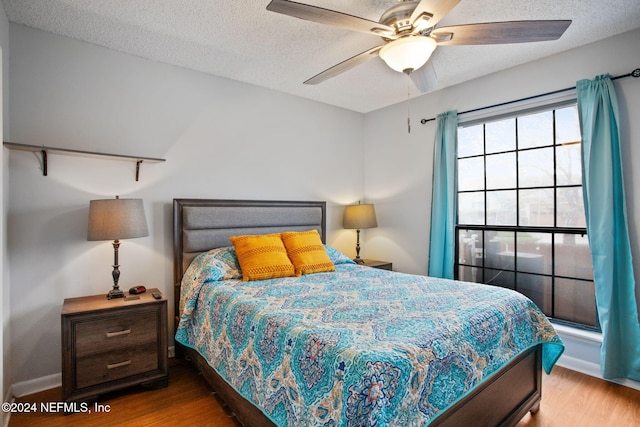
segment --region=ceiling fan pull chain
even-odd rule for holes
[[[408,79],[407,90],[407,126],[408,132],[410,135],[411,131],[410,110],[410,79]],[[409,76],[408,72],[406,76]]]

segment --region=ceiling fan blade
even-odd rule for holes
[[[350,30],[358,31],[383,36],[394,36],[394,28],[380,23],[355,16],[323,8],[295,2],[287,0],[272,0],[267,6],[267,10],[323,24],[341,27]]]
[[[418,90],[422,93],[430,92],[436,89],[438,85],[438,81],[436,73],[431,60],[427,62],[427,63],[417,70],[412,71],[409,76]]]
[[[411,15],[410,22],[414,23],[417,19],[421,17],[426,13],[432,16],[428,23],[430,27],[434,26],[460,2],[460,0],[422,0],[416,7]]]
[[[472,45],[520,43],[555,40],[561,37],[572,21],[568,20],[543,20],[541,21],[512,21],[451,26],[438,28],[432,31],[431,36],[441,45]]]
[[[383,47],[382,46],[377,46],[350,58],[328,69],[305,81],[303,84],[314,85],[336,76],[352,68],[365,62],[370,59],[378,56],[379,50]]]

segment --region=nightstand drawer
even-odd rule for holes
[[[76,384],[78,388],[82,388],[91,386],[158,369],[158,353],[156,343],[152,343],[142,346],[130,347],[104,353],[96,354],[84,357],[79,357],[76,361]]]
[[[103,317],[89,321],[77,323],[75,332],[76,340],[76,357],[81,357],[89,354],[93,354],[124,347],[154,342],[157,340],[158,320],[157,310],[144,312],[139,311],[108,317]]]

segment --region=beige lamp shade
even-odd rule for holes
[[[89,219],[87,240],[91,241],[102,240],[116,240],[143,237],[149,236],[145,215],[143,203],[142,199],[121,199],[116,196],[116,199],[91,200],[89,210]]]
[[[343,220],[343,227],[346,229],[360,229],[373,228],[377,227],[377,223],[374,206],[373,204],[360,204],[356,205],[345,206]]]

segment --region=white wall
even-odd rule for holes
[[[248,199],[328,200],[328,243],[347,251],[356,235],[341,228],[342,205],[363,198],[363,115],[288,95],[146,60],[22,26],[11,24],[10,138],[12,142],[165,158],[166,163],[142,165],[140,182],[134,180],[135,163],[49,154],[48,177],[43,177],[38,154],[13,150],[9,152],[9,178],[8,245],[11,268],[11,332],[12,378],[13,384],[60,374],[60,310],[64,298],[105,293],[111,288],[112,243],[85,241],[89,200],[114,196],[143,198],[150,230],[148,238],[125,240],[120,247],[121,287],[125,289],[137,284],[160,288],[172,300],[172,198],[188,197]]]
[[[453,110],[464,111],[575,86],[576,80],[589,79],[604,73],[615,75],[627,74],[640,66],[640,29],[615,37],[423,96],[411,101],[413,127],[410,135],[406,129],[407,105],[399,104],[367,114],[365,120],[365,191],[367,200],[375,203],[379,228],[366,231],[365,246],[369,257],[392,261],[395,269],[411,273],[426,274],[427,270],[434,137],[436,129],[436,121],[420,125],[420,118],[431,118],[442,112]],[[627,207],[636,283],[636,296],[640,303],[640,167],[640,121],[636,119],[640,110],[640,79],[628,78],[615,81],[620,108],[621,140]],[[566,355],[591,365],[598,363],[599,351],[597,342],[592,342],[585,350],[585,340],[563,335],[567,346]]]

